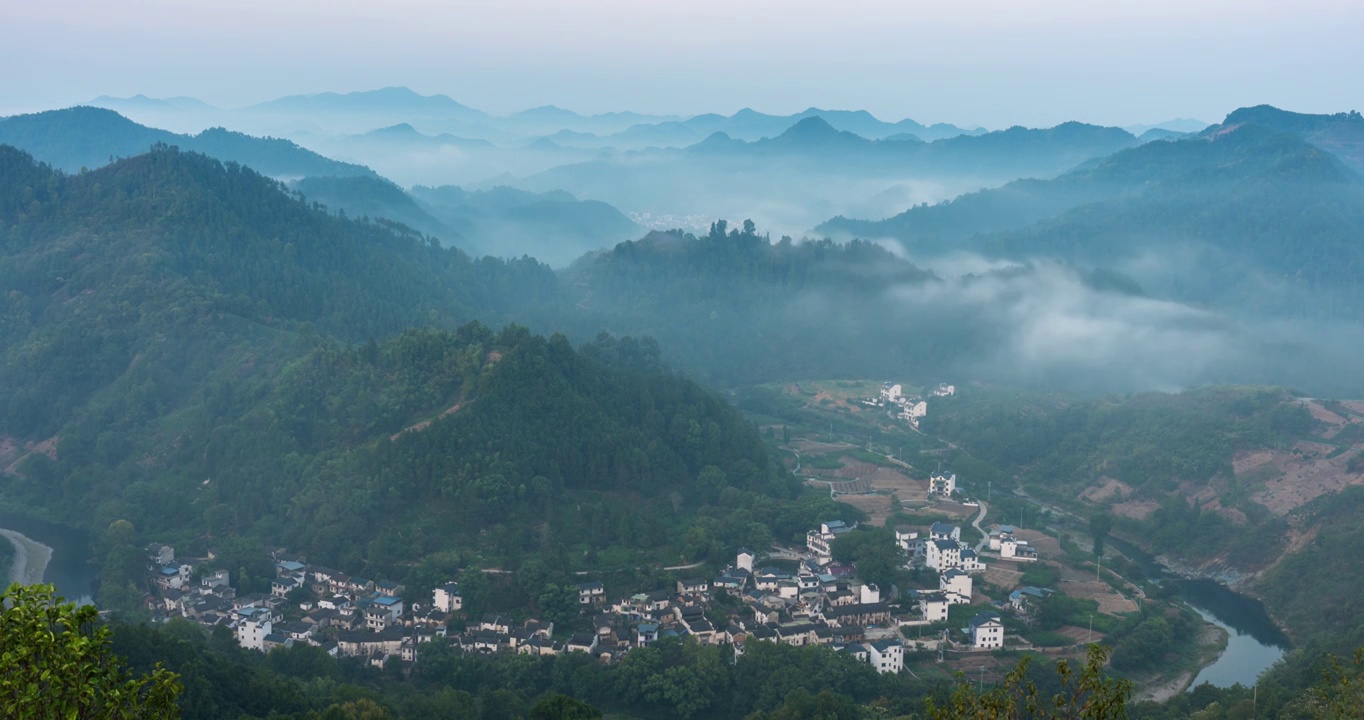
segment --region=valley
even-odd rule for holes
[[[0,567],[7,569],[3,644],[74,641],[129,689],[122,717],[323,720],[578,718],[788,720],[1018,717],[1059,696],[1055,717],[1169,719],[1352,717],[1361,669],[1337,662],[1364,647],[1364,599],[1355,566],[1364,546],[1364,401],[1357,359],[1364,346],[1364,189],[1361,115],[1231,106],[1187,120],[1117,126],[1108,115],[1048,112],[993,127],[797,105],[708,112],[479,109],[452,96],[390,88],[286,95],[237,104],[138,95],[0,116]],[[24,706],[46,720],[67,685],[8,652],[0,672],[0,716]],[[79,629],[53,633],[45,612],[80,618]]]

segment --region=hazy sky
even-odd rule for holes
[[[243,105],[286,94],[405,85],[424,93],[441,93],[496,114],[549,103],[587,112],[623,109],[668,113],[731,112],[745,106],[769,112],[792,112],[811,106],[868,109],[882,117],[987,125],[1050,125],[1070,118],[1112,125],[1142,123],[1182,116],[1214,121],[1236,106],[1265,103],[1313,113],[1364,107],[1364,2],[1340,0],[953,0],[817,0],[384,0],[213,0],[0,0],[0,113],[65,106],[101,95],[193,96],[221,106]]]

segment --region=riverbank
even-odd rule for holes
[[[1182,669],[1175,677],[1163,682],[1146,685],[1132,696],[1132,702],[1148,701],[1164,702],[1190,689],[1195,679],[1209,666],[1217,662],[1228,647],[1230,636],[1227,631],[1216,625],[1205,621],[1197,639],[1196,658],[1189,667]]]
[[[33,540],[22,534],[12,530],[0,529],[0,533],[14,548],[14,557],[6,579],[6,585],[12,582],[24,584],[36,584],[42,582],[48,565],[52,557],[52,548]]]

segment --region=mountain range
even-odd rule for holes
[[[1017,261],[1044,259],[1128,268],[1147,288],[1177,299],[1258,314],[1270,311],[1300,317],[1354,317],[1364,305],[1359,271],[1364,259],[1355,241],[1364,225],[1364,181],[1338,156],[1307,140],[1321,138],[1322,121],[1299,123],[1299,134],[1253,123],[1240,111],[1195,137],[1147,143],[1085,164],[1052,180],[1021,180],[935,205],[920,205],[883,221],[829,220],[816,231],[834,237],[886,238],[898,241],[911,256],[924,260],[964,253]],[[1348,116],[1325,123],[1328,133],[1351,121]]]
[[[1044,130],[1017,128],[978,135],[963,135],[927,143],[911,138],[872,140],[838,129],[818,117],[807,117],[774,137],[749,142],[718,133],[682,150],[656,150],[610,154],[504,182],[535,191],[562,189],[638,212],[717,217],[748,217],[780,232],[797,235],[830,216],[866,210],[883,211],[947,197],[1023,177],[1054,175],[1086,160],[1135,145],[1137,139],[1121,129],[1070,123]]]
[[[373,171],[363,166],[331,160],[283,139],[254,137],[221,128],[211,128],[194,135],[181,135],[140,125],[110,110],[92,107],[76,107],[67,109],[0,118],[0,143],[16,147],[57,168],[71,172],[103,166],[115,158],[135,156],[147,152],[153,145],[167,145],[206,154],[223,161],[247,165],[264,174],[276,177],[299,177],[309,175],[333,175],[337,176],[374,175]]]
[[[445,95],[422,95],[402,86],[367,91],[294,95],[235,109],[216,108],[191,98],[154,99],[139,95],[131,98],[98,97],[89,104],[119,111],[132,117],[166,127],[202,129],[213,124],[227,124],[247,131],[279,134],[295,139],[299,133],[334,135],[355,134],[407,122],[430,134],[452,134],[510,144],[546,136],[559,144],[593,148],[639,149],[649,146],[679,147],[697,142],[717,131],[739,138],[754,140],[778,134],[799,120],[818,115],[840,129],[877,139],[908,132],[926,140],[984,132],[982,128],[966,129],[943,123],[926,126],[910,119],[887,123],[864,111],[810,109],[790,115],[765,114],[746,108],[731,115],[705,114],[685,118],[632,112],[610,112],[588,115],[553,106],[541,106],[498,117],[467,106]]]

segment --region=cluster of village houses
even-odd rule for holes
[[[865,398],[860,403],[869,407],[898,409],[897,417],[906,421],[914,428],[918,428],[921,419],[927,416],[927,401],[919,395],[904,395],[902,385],[887,382],[882,385],[878,396]],[[934,397],[947,397],[955,395],[955,385],[941,384],[930,394]]]
[[[759,554],[743,548],[719,576],[680,580],[673,586],[609,600],[601,582],[585,582],[577,586],[583,612],[592,617],[591,631],[556,636],[553,624],[533,618],[519,622],[498,612],[465,619],[461,591],[454,581],[434,589],[428,602],[405,603],[403,585],[353,576],[277,551],[270,594],[237,595],[225,569],[195,576],[195,561],[178,561],[170,546],[155,544],[148,547],[149,573],[155,592],[147,594],[147,605],[160,618],[182,617],[210,627],[227,626],[243,647],[264,651],[301,642],[320,646],[330,654],[360,657],[379,667],[392,658],[414,663],[421,643],[442,641],[469,653],[514,653],[542,655],[584,651],[608,662],[627,652],[670,637],[690,637],[703,644],[726,644],[738,657],[752,641],[826,645],[868,663],[881,672],[899,672],[904,666],[905,649],[899,628],[946,621],[950,605],[971,603],[973,575],[986,569],[974,551],[962,544],[960,527],[935,522],[924,536],[909,527],[896,528],[895,539],[914,564],[938,571],[939,589],[907,592],[917,603],[918,613],[896,614],[878,586],[856,580],[854,568],[834,563],[830,544],[854,528],[835,520],[811,530],[795,571],[755,565]],[[983,612],[970,621],[957,645],[985,650],[1003,647],[1004,627],[997,612]],[[1031,548],[1014,538],[1010,527],[991,534],[990,548],[1022,558]],[[738,599],[738,611],[713,612],[719,593]],[[1016,593],[1011,600],[1020,608],[1032,595]],[[946,488],[956,482],[953,476],[940,479]]]

